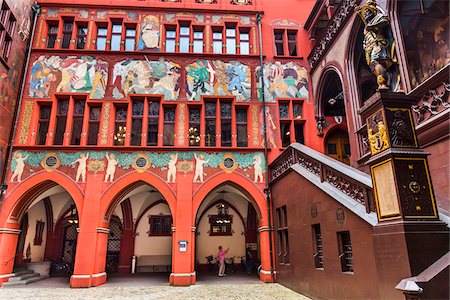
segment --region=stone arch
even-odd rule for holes
[[[76,182],[66,174],[59,171],[50,172],[42,171],[28,178],[16,186],[7,194],[3,203],[2,210],[0,217],[0,226],[18,228],[20,224],[21,219],[31,203],[41,194],[50,188],[59,185],[66,190],[73,200],[78,211],[82,211],[84,199],[84,193]]]
[[[342,90],[343,88],[343,78],[341,70],[334,64],[329,64],[323,71],[320,78],[319,83],[317,86],[316,103],[315,108],[315,112],[316,116],[321,117],[325,116],[324,105],[325,105],[324,100],[325,95],[324,91],[327,84],[330,79],[333,75],[338,77]],[[346,95],[343,89],[344,102],[345,104]]]

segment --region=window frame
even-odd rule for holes
[[[233,225],[233,217],[232,215],[228,215],[226,219],[230,221],[229,223],[217,225],[216,219],[220,216],[216,215],[208,215],[209,219],[210,227],[209,236],[233,236],[232,223]],[[214,227],[219,227],[217,226],[221,226],[222,230],[225,226],[225,232],[221,230],[220,232],[214,232]]]
[[[324,268],[324,261],[323,236],[321,231],[320,224],[314,224],[312,225],[311,226],[312,230],[313,246],[313,252],[314,264],[316,269],[323,270]]]
[[[277,255],[279,260],[279,264],[284,265],[289,265],[290,263],[289,239],[288,229],[287,206],[286,204],[276,208],[277,221],[277,225],[278,245],[278,251]]]
[[[0,61],[9,69],[8,62],[11,53],[11,49],[14,37],[15,28],[17,24],[17,19],[6,2],[4,0],[0,7],[0,45],[3,45],[0,49]]]
[[[351,242],[350,232],[348,231],[340,231],[342,232],[337,232],[338,252],[338,256],[340,260],[341,266],[341,271],[344,273],[348,273],[352,274],[354,273],[353,264],[353,254]],[[348,238],[348,244],[345,244],[345,239]],[[350,257],[347,255],[350,254]],[[349,247],[350,249],[347,248]]]
[[[304,130],[306,121],[303,114],[304,108],[304,99],[298,98],[279,98],[277,102],[277,108],[279,112],[281,112],[280,107],[281,109],[281,104],[288,104],[288,116],[283,118],[279,114],[279,134],[281,142],[282,148],[286,148],[290,145],[285,144],[283,139],[284,137],[284,133],[282,129],[284,124],[288,124],[289,140],[289,144],[296,142],[304,144],[305,133]],[[298,135],[296,130],[297,130],[297,124],[301,124],[303,131],[301,135],[303,137],[303,141],[298,141],[297,138]],[[296,105],[301,105],[301,112],[300,116],[295,116],[295,112],[294,107]]]
[[[43,237],[45,226],[45,222],[44,222],[41,220],[36,220],[35,232],[35,236],[33,241],[33,245],[37,246],[41,246],[43,241]]]
[[[148,236],[155,236],[159,237],[168,236],[172,236],[172,226],[173,222],[172,217],[171,215],[153,215],[149,216],[149,227]],[[161,226],[159,231],[154,233],[153,228],[153,220],[155,220],[157,219],[161,220]],[[170,226],[169,232],[164,232],[164,227],[163,225],[165,220],[169,220]]]
[[[290,27],[273,27],[272,29],[273,41],[274,57],[293,58],[301,58],[300,50],[299,45],[299,29]],[[289,32],[295,33],[295,41],[289,40]],[[296,55],[291,55],[291,45],[294,45],[294,49],[296,50]],[[281,45],[283,53],[281,55],[278,51],[277,45]],[[282,38],[281,40],[277,40],[276,37],[277,33],[280,33]]]

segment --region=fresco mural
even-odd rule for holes
[[[90,56],[83,56],[80,58],[73,56],[62,58],[58,56],[45,57],[41,56],[32,64],[29,91],[29,97],[46,98],[50,97],[53,92],[78,92],[89,93],[91,99],[102,99],[105,95],[108,73],[108,64],[102,60],[96,59]]]
[[[277,112],[276,107],[272,106],[266,106],[265,109],[266,122],[267,132],[267,143],[269,148],[277,149],[276,141],[278,140],[278,128],[275,124],[279,124],[275,118],[278,116]],[[264,147],[264,121],[263,110],[261,106],[259,115],[260,133],[260,141],[261,139],[260,145]]]
[[[160,46],[160,22],[158,16],[150,15],[146,15],[143,20],[142,26],[141,26],[138,46],[138,50],[142,51],[143,50],[150,49],[155,50],[159,50]]]
[[[249,101],[251,96],[251,68],[237,61],[231,61],[228,63],[219,60],[213,61],[203,60],[199,60],[187,66],[186,67],[187,97],[189,101],[200,100],[202,95],[236,96],[237,101]]]
[[[263,76],[265,91],[265,100],[268,102],[275,102],[277,98],[302,98],[309,99],[308,74],[306,68],[299,66],[293,62],[289,62],[285,64],[278,62],[272,63],[270,62],[264,65],[264,72]],[[258,86],[258,99],[262,99],[261,92],[261,74],[260,67],[257,67],[256,70]]]
[[[140,60],[126,60],[116,63],[114,67],[113,82],[113,98],[117,99],[121,99],[130,94],[160,94],[164,95],[165,100],[177,100],[179,96],[180,87],[179,83],[181,68],[178,64],[166,61],[162,57],[158,61]]]
[[[163,152],[159,153],[142,151],[138,152],[98,151],[62,152],[58,151],[32,152],[19,150],[14,152],[11,164],[10,182],[20,182],[43,169],[51,172],[59,169],[70,176],[77,182],[86,182],[86,172],[102,173],[104,177],[104,182],[113,182],[118,177],[130,171],[144,172],[149,171],[158,175],[169,183],[176,183],[177,172],[195,172],[193,182],[203,183],[211,175],[222,170],[226,172],[239,172],[254,182],[264,182],[263,174],[266,170],[265,160],[262,152],[241,153],[231,152],[224,153],[210,152]]]

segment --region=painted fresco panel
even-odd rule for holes
[[[181,69],[179,65],[175,63],[166,61],[162,57],[159,61],[139,60],[126,60],[118,62],[114,65],[113,84],[113,98],[120,99],[130,94],[160,94],[164,95],[165,100],[178,100],[180,88],[179,82]]]
[[[278,62],[272,63],[270,62],[264,65],[264,72],[263,76],[265,93],[265,100],[268,102],[275,102],[277,98],[302,98],[309,99],[308,74],[306,68],[299,66],[293,62],[289,62],[284,64]],[[256,70],[258,86],[258,99],[262,98],[261,93],[262,89],[260,76],[261,74],[259,66]]]
[[[138,46],[138,50],[145,50],[149,49],[154,50],[160,50],[160,22],[158,16],[150,15],[146,15],[143,20],[142,27],[141,25]]]
[[[238,101],[249,101],[251,96],[251,68],[237,61],[232,61],[228,63],[218,60],[213,61],[203,60],[199,60],[185,67],[186,69],[187,95],[188,100],[200,100],[202,95],[235,96]]]
[[[49,98],[55,92],[72,92],[89,93],[91,99],[104,99],[107,82],[108,72],[108,63],[90,56],[82,56],[79,58],[75,56],[71,56],[64,58],[57,56],[46,57],[41,55],[33,64],[31,68],[31,72],[29,88],[29,96],[37,98]]]

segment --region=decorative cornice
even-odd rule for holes
[[[98,233],[102,233],[109,234],[110,230],[111,229],[105,228],[98,228],[96,229]]]
[[[261,269],[260,272],[261,274],[268,275],[272,274],[272,272],[270,271],[265,270]],[[273,274],[277,274],[277,272],[275,271],[273,271]]]
[[[4,228],[0,228],[0,234],[15,234],[19,235],[21,232],[21,230],[17,229]]]
[[[87,279],[91,278],[91,275],[72,275],[71,278],[74,279]]]
[[[258,229],[259,232],[270,231],[271,230],[269,226],[262,226],[259,228]]]
[[[92,277],[93,278],[97,278],[107,276],[107,273],[106,272],[102,272],[102,273],[93,274]]]
[[[321,37],[316,43],[308,58],[310,64],[312,69],[315,69],[317,65],[327,51],[330,47],[332,43],[348,19],[354,12],[354,8],[358,5],[361,0],[343,0],[336,11],[333,15],[332,19],[330,20]]]

